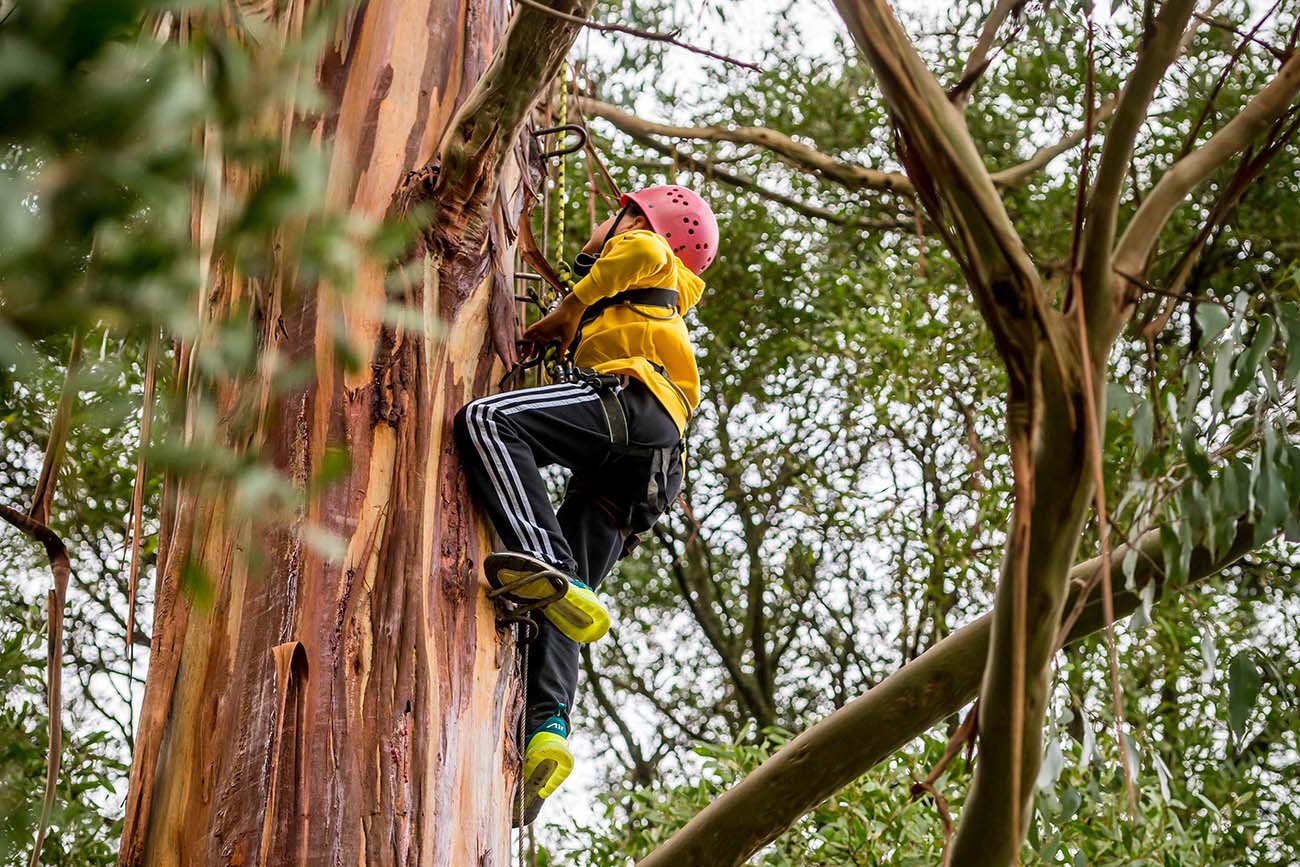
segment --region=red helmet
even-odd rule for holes
[[[630,200],[637,205],[655,231],[666,239],[674,252],[688,268],[698,275],[708,267],[716,256],[719,239],[719,231],[716,219],[709,205],[696,193],[685,187],[671,185],[650,187],[621,196],[620,205],[626,205]]]

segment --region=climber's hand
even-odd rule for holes
[[[574,295],[568,294],[556,308],[524,331],[523,340],[532,343],[538,350],[548,344],[557,343],[560,356],[566,353],[576,333],[585,306]]]

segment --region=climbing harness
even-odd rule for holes
[[[596,301],[587,307],[580,318],[578,329],[570,346],[570,358],[575,353],[585,327],[607,311],[615,307],[629,307],[646,318],[664,321],[672,319],[679,314],[679,293],[673,289],[661,287],[636,287]],[[667,314],[653,314],[641,308],[658,307],[667,309]]]
[[[676,290],[663,287],[637,287],[597,301],[587,307],[583,314],[568,353],[567,366],[572,370],[572,360],[580,343],[584,328],[610,309],[618,307],[634,310],[641,317],[661,321],[668,321],[680,315],[679,304],[679,294]],[[651,366],[671,388],[681,401],[688,417],[693,413],[690,401],[661,365],[650,362]],[[663,308],[665,312],[661,314],[652,313],[648,308]]]

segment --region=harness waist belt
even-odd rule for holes
[[[587,307],[580,320],[580,324],[586,324],[600,315],[609,308],[624,305],[640,305],[657,306],[676,309],[678,305],[679,294],[676,290],[662,287],[642,287],[627,290],[597,301]]]

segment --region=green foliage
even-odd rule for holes
[[[0,710],[0,865],[22,865],[28,863],[33,831],[41,806],[44,783],[47,739],[46,710],[42,703],[44,675],[44,613],[41,608],[0,600],[0,686],[7,698]],[[43,850],[42,863],[67,867],[90,867],[115,864],[120,822],[106,815],[127,769],[109,732],[89,730],[65,732],[63,767],[50,834]]]
[[[159,4],[148,0],[57,0],[14,5],[0,28],[0,486],[2,502],[20,508],[29,504],[63,382],[73,332],[84,338],[84,360],[71,379],[78,394],[50,523],[68,544],[73,566],[63,652],[66,749],[52,832],[42,863],[83,865],[112,862],[149,639],[151,602],[143,591],[134,635],[126,635],[128,530],[137,454],[146,455],[140,588],[153,586],[162,475],[194,473],[229,487],[231,507],[272,520],[298,508],[308,494],[269,470],[263,457],[241,446],[260,409],[238,385],[263,375],[271,384],[270,401],[301,384],[310,370],[265,351],[268,331],[284,327],[272,305],[323,281],[345,292],[371,240],[389,250],[409,236],[410,226],[370,226],[325,204],[326,157],[299,126],[266,122],[277,115],[308,116],[322,107],[307,74],[331,34],[338,3],[314,4],[299,36],[284,45],[253,16],[242,17],[238,34],[210,3]],[[2,672],[9,697],[0,737],[6,763],[0,789],[4,809],[3,863],[27,863],[44,774],[43,639],[48,568],[40,547],[5,526],[0,534],[0,558],[10,579],[0,589],[0,631],[16,655]],[[148,345],[159,335],[153,442],[139,442]],[[218,305],[204,290],[211,272],[237,274],[244,290]],[[346,456],[332,455],[309,485],[316,491],[347,468]],[[185,588],[201,603],[210,585],[190,569]],[[206,196],[201,243],[191,237],[200,190]],[[188,365],[183,391],[171,380],[178,365]],[[316,533],[308,543],[328,547],[333,540]],[[237,399],[218,403],[221,390]]]

